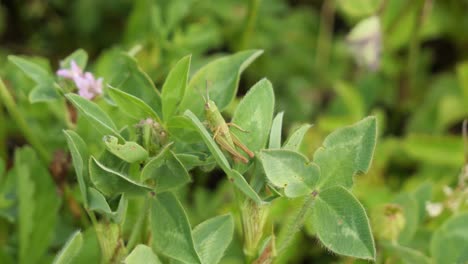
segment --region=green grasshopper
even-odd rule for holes
[[[248,159],[236,150],[236,146],[243,150],[250,158],[254,158],[254,153],[245,146],[235,135],[230,132],[229,125],[238,129],[243,132],[247,132],[237,125],[233,123],[226,123],[224,119],[216,105],[215,102],[209,99],[208,90],[207,91],[207,98],[203,97],[205,102],[204,109],[205,107],[206,122],[208,127],[213,134],[213,138],[221,148],[227,151],[233,157],[234,161],[239,161],[244,163],[248,163]]]

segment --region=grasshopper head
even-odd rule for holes
[[[205,110],[211,112],[215,112],[217,111],[217,107],[214,101],[210,100],[206,100],[205,103]]]

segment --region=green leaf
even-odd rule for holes
[[[132,95],[118,89],[110,87],[108,87],[107,91],[113,100],[117,105],[123,113],[133,118],[138,121],[148,119],[146,118],[151,118],[159,122],[160,122],[160,119],[156,112],[142,100]]]
[[[89,209],[106,215],[116,223],[121,223],[126,212],[128,205],[128,199],[126,199],[124,195],[121,195],[119,202],[118,207],[116,211],[112,211],[105,197],[97,190],[91,187],[90,187],[88,191],[89,195]]]
[[[284,112],[279,112],[275,117],[273,121],[270,134],[269,145],[269,149],[279,149],[281,146],[282,125],[282,124]]]
[[[162,108],[163,116],[164,120],[168,120],[176,113],[181,102],[184,97],[185,91],[187,86],[187,82],[189,75],[190,66],[191,60],[191,55],[186,56],[179,61],[177,63],[171,70],[168,75],[163,86],[161,95],[162,103]]]
[[[118,137],[119,139],[124,140],[118,132],[116,127],[114,123],[108,115],[96,104],[76,94],[69,93],[65,95],[72,103],[101,133],[106,134],[112,134]]]
[[[141,175],[142,180],[146,181],[150,178],[153,182],[150,184],[154,187],[156,192],[163,192],[181,187],[190,181],[190,177],[187,171],[184,166],[172,151],[168,150],[168,146],[155,157],[150,160],[142,170]]]
[[[63,69],[70,69],[71,67],[71,61],[73,61],[74,60],[77,65],[82,69],[84,69],[86,67],[88,59],[88,55],[86,51],[82,49],[78,49],[68,56],[63,60],[60,63],[60,67]]]
[[[167,192],[158,194],[152,201],[151,212],[151,226],[153,241],[153,247],[156,251],[174,259],[187,263],[201,263],[200,257],[196,252],[189,221],[185,212],[182,206],[175,196],[175,195],[169,192]]]
[[[307,195],[312,193],[320,176],[320,170],[317,165],[308,161],[306,157],[297,152],[286,150],[265,150],[260,153],[260,158],[262,162],[265,173],[269,181],[275,186],[280,188],[284,188],[285,195],[292,198]]]
[[[44,102],[53,100],[59,98],[59,96],[57,92],[54,87],[55,87],[55,84],[49,83],[47,84],[39,84],[32,89],[28,96],[28,98],[31,103]]]
[[[283,146],[283,149],[295,151],[298,151],[304,137],[306,133],[312,126],[313,125],[305,124],[301,126],[298,129],[292,133]]]
[[[24,164],[20,163],[21,154],[17,151],[15,161],[16,164],[15,169],[17,180],[17,193],[19,194],[18,205],[18,223],[19,245],[19,263],[27,263],[28,255],[28,251],[30,247],[30,237],[34,227],[34,218],[36,202],[34,198],[35,194],[35,185],[31,178],[30,172],[26,165],[27,163]]]
[[[73,234],[67,242],[62,249],[57,255],[54,260],[53,264],[66,264],[71,263],[74,258],[79,252],[80,251],[83,244],[83,237],[80,231],[78,231]]]
[[[376,255],[375,247],[367,215],[363,207],[355,197],[347,190],[340,186],[334,186],[319,193],[314,206],[312,216],[314,226],[320,240],[328,249],[338,254],[360,258],[374,260]]]
[[[236,109],[232,119],[232,122],[248,132],[246,133],[234,128],[231,129],[232,133],[236,135],[242,143],[254,152],[260,150],[265,146],[268,136],[270,126],[271,126],[274,108],[274,94],[271,82],[266,79],[262,79],[251,88],[240,102]]]
[[[36,263],[44,256],[53,238],[56,223],[61,200],[55,191],[56,187],[52,177],[49,173],[47,168],[41,163],[34,151],[31,148],[27,147],[16,151],[15,160],[15,164],[20,165],[19,170],[16,175],[18,181],[18,191],[20,203],[19,215],[20,252],[19,257],[21,263]],[[29,180],[24,178],[21,177],[29,177]],[[24,202],[29,204],[20,205]]]
[[[458,214],[451,218],[435,231],[432,237],[430,249],[436,264],[451,263],[465,263],[466,259],[462,262],[457,262],[465,257],[468,249],[468,213],[466,213]]]
[[[143,195],[152,190],[150,187],[136,182],[128,177],[120,173],[109,168],[102,164],[93,157],[90,157],[89,164],[90,178],[92,182],[96,187],[100,191],[106,195],[114,195],[118,194],[123,193],[130,195]]]
[[[201,138],[197,130],[195,130],[190,120],[183,116],[174,116],[167,121],[167,128],[169,132],[170,135],[176,138],[180,141],[182,141],[188,143],[196,143],[200,142]]]
[[[254,201],[259,204],[263,204],[264,202],[257,193],[248,183],[244,177],[237,171],[236,170],[232,170],[228,172],[226,172],[226,173],[228,177],[229,181],[233,182],[235,186],[241,190],[245,195]]]
[[[141,244],[136,246],[134,250],[125,258],[124,263],[127,264],[143,264],[141,263],[150,264],[160,264],[162,263],[159,259],[154,253],[151,248],[145,245]]]
[[[161,100],[159,92],[154,85],[151,79],[138,65],[135,59],[122,51],[113,63],[115,65],[114,74],[110,83],[112,87],[115,87],[124,92],[132,95],[140,99],[153,109],[157,116],[162,116],[161,104]]]
[[[203,263],[217,264],[221,259],[225,251],[228,247],[233,237],[234,229],[234,222],[231,215],[221,215],[223,216],[218,216],[205,221],[194,228],[193,235],[196,249]]]
[[[38,84],[48,84],[53,83],[53,79],[49,71],[45,69],[45,68],[29,59],[24,58],[19,56],[9,55],[8,60],[14,64],[24,72],[24,73]]]
[[[246,67],[252,63],[264,51],[256,50],[241,51],[233,55],[223,57],[212,62],[206,65],[196,72],[190,81],[189,86],[182,101],[179,109],[183,110],[188,109],[192,111],[196,116],[201,117],[203,113],[204,105],[203,99],[200,93],[207,84],[208,81],[209,95],[210,99],[214,101],[220,111],[224,110],[234,98],[236,94],[240,77],[240,75]]]
[[[192,123],[198,131],[202,138],[205,143],[209,149],[217,163],[223,170],[227,175],[230,181],[232,181],[245,195],[253,200],[258,203],[262,203],[261,199],[258,195],[247,182],[243,176],[237,171],[232,169],[223,153],[222,152],[214,141],[209,133],[196,116],[188,109],[184,114]]]
[[[126,141],[122,144],[119,144],[117,138],[112,136],[105,136],[103,140],[107,148],[110,152],[126,162],[131,163],[135,162],[142,161],[148,158],[148,152],[141,146],[137,143],[132,141]]]
[[[54,79],[49,70],[42,66],[34,62],[30,59],[23,58],[18,56],[10,55],[8,57],[9,61],[16,65],[19,68],[30,78],[37,84],[31,91],[29,94],[29,99],[31,103],[47,101],[55,99],[59,97],[55,89]]]
[[[101,252],[100,247],[96,233],[94,227],[90,227],[83,232],[83,241],[81,250],[78,253],[72,260],[72,264],[93,263],[100,263],[101,259]]]
[[[88,166],[88,162],[89,156],[87,147],[85,143],[79,135],[75,132],[71,130],[64,130],[64,132],[70,152],[72,157],[73,165],[75,171],[81,194],[83,198],[84,206],[88,208],[88,201],[87,186],[89,183]]]
[[[371,163],[376,143],[377,129],[375,117],[369,117],[351,126],[339,129],[328,135],[323,144],[314,154],[314,162],[320,167],[321,175],[318,185],[320,189],[336,186],[342,186],[346,188],[351,188],[353,184],[353,176],[357,173],[364,173],[368,171]]]

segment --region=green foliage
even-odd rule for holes
[[[376,256],[376,251],[368,219],[363,207],[355,197],[347,190],[340,186],[335,186],[319,193],[316,203],[314,207],[312,219],[319,238],[324,245],[331,250],[336,253],[355,257],[374,260]]]
[[[72,261],[77,254],[78,254],[82,247],[83,241],[83,236],[81,232],[77,231],[70,238],[59,253],[54,260],[53,264],[63,264],[72,263]]]
[[[330,1],[251,0],[189,1],[117,0],[64,2],[60,1],[0,4],[0,36],[4,41],[0,48],[0,124],[0,263],[256,263],[360,262],[356,257],[381,263],[464,263],[468,258],[466,243],[467,182],[465,125],[468,97],[467,35],[462,33],[468,26],[465,4],[460,1],[348,0]],[[85,73],[70,80],[57,75],[57,70],[70,69],[73,60]],[[90,100],[78,95],[98,84],[89,81],[102,79],[102,89]],[[204,115],[207,98],[218,107],[216,122]],[[309,242],[318,239],[322,245]]]
[[[322,173],[317,187],[323,189],[335,186],[342,186],[349,189],[353,186],[353,181],[352,177],[357,173],[366,173],[369,169],[375,147],[377,130],[375,117],[369,117],[350,127],[340,129],[330,134],[323,142],[323,146],[316,150],[313,161],[320,167]]]
[[[158,252],[184,263],[201,263],[200,257],[196,250],[189,221],[185,212],[181,204],[173,194],[166,192],[157,195],[151,202],[151,218],[152,220],[151,227],[153,234],[153,248]]]

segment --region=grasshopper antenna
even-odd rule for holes
[[[199,88],[195,88],[195,89],[203,99],[206,104],[207,102],[207,100],[200,90]]]
[[[205,83],[206,89],[206,95],[207,101],[209,101],[209,99],[210,101],[208,88],[209,82],[208,80],[205,80],[206,84]]]

